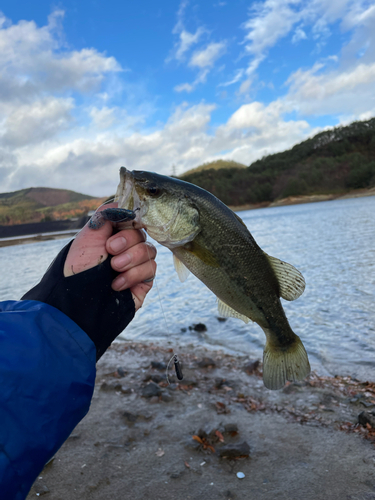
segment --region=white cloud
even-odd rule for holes
[[[194,85],[187,83],[183,83],[185,84],[180,84],[174,87],[174,90],[178,92],[182,92],[185,91],[189,93],[193,91],[195,87]]]
[[[93,124],[99,128],[99,129],[103,129],[108,128],[114,123],[116,119],[114,115],[115,109],[104,106],[100,110],[96,107],[92,108],[89,113],[92,118]]]
[[[248,80],[243,81],[240,86],[239,90],[239,94],[247,94],[251,86],[251,81],[250,79],[246,79]]]
[[[287,82],[290,86],[290,90],[283,100],[288,108],[306,115],[342,114],[346,113],[358,115],[366,112],[370,109],[375,109],[375,98],[373,90],[375,86],[375,62],[370,64],[358,63],[349,68],[318,73],[324,66],[318,65],[307,71],[299,70],[292,75]]]
[[[307,36],[303,29],[301,27],[297,27],[295,30],[292,40],[292,43],[297,43],[302,40],[307,39]]]
[[[253,15],[245,22],[243,26],[248,32],[245,37],[245,41],[249,42],[247,46],[248,52],[257,55],[263,54],[265,50],[273,46],[282,37],[289,33],[292,27],[298,20],[300,16],[291,6],[296,3],[288,0],[267,0],[263,3],[256,3],[252,11],[256,15]]]
[[[244,73],[244,69],[242,68],[240,68],[240,69],[236,71],[234,76],[233,77],[233,78],[226,82],[219,84],[219,87],[222,86],[226,87],[238,82],[243,77]]]
[[[193,82],[180,84],[174,87],[174,91],[181,92],[185,91],[189,93],[195,90],[196,86],[201,83],[205,83],[210,70],[214,65],[214,64],[226,51],[226,42],[221,42],[219,43],[211,43],[201,50],[195,52],[192,56],[189,62],[189,66],[199,68],[199,73]]]
[[[180,4],[179,9],[177,13],[177,20],[176,24],[173,29],[172,34],[178,35],[179,39],[175,42],[174,47],[172,53],[166,60],[167,63],[173,59],[175,59],[182,62],[185,58],[185,55],[190,49],[193,45],[197,44],[206,31],[202,26],[199,26],[194,33],[187,31],[184,25],[184,18],[186,9],[188,5],[188,0],[182,0]]]
[[[94,49],[71,50],[65,45],[62,24],[64,14],[60,9],[50,15],[46,26],[38,27],[34,21],[23,21],[13,24],[0,13],[0,147],[2,190],[33,185],[39,180],[41,185],[48,185],[48,180],[58,187],[54,164],[50,164],[47,169],[42,166],[42,158],[48,158],[51,150],[66,141],[69,134],[82,134],[81,123],[86,117],[86,110],[77,106],[73,93],[83,96],[87,93],[101,90],[101,84],[109,75],[113,75],[123,70],[115,59],[100,53]],[[93,122],[98,130],[106,118],[108,127],[111,112],[105,108],[92,111]]]
[[[40,28],[32,21],[21,21],[17,24],[13,25],[3,17],[0,30],[0,66],[2,70],[2,81],[0,89],[0,99],[13,99],[19,101],[32,99],[42,92],[51,92],[68,90],[84,92],[98,88],[106,74],[121,71],[121,67],[113,57],[107,57],[93,49],[84,49],[80,51],[70,51],[66,49],[60,35],[61,29],[60,25],[63,17],[63,11],[56,11],[50,17],[47,25]]]
[[[16,106],[1,106],[2,110],[6,117],[3,123],[3,134],[0,133],[0,145],[13,149],[19,148],[31,143],[42,142],[54,136],[59,132],[69,127],[72,118],[70,114],[73,107],[73,101],[70,97],[65,99],[50,97],[35,101],[31,104],[23,104]]]
[[[201,50],[197,51],[192,55],[189,65],[193,67],[198,67],[202,69],[207,67],[211,68],[218,59],[225,53],[226,49],[226,42],[220,42],[218,43],[211,43],[205,48]]]
[[[241,101],[224,124],[214,127],[210,122],[216,107],[215,103],[183,104],[175,108],[171,117],[148,128],[146,119],[151,113],[146,104],[134,111],[125,106],[111,107],[113,88],[108,83],[121,69],[116,60],[93,49],[71,50],[64,44],[60,13],[55,13],[44,28],[26,21],[13,25],[4,18],[0,19],[0,131],[0,177],[2,190],[12,190],[31,185],[73,188],[91,194],[108,195],[114,192],[118,179],[118,167],[124,163],[128,168],[152,170],[170,175],[174,164],[180,172],[217,158],[231,158],[247,164],[266,154],[284,150],[315,132],[306,121],[308,116],[333,114],[344,123],[349,119],[367,118],[375,113],[374,87],[375,81],[373,11],[365,1],[356,6],[354,0],[315,0],[311,2],[267,0],[251,12],[251,22],[246,23],[247,37],[245,41],[249,64],[228,76],[222,87],[238,83],[241,95],[235,95]],[[329,35],[330,23],[342,19],[342,30],[348,30],[346,37],[349,41],[342,54],[334,54],[311,67],[295,71],[286,82],[285,94],[266,105],[249,99],[249,88],[255,96],[252,77],[274,43],[289,34],[289,44],[316,35],[318,44]],[[175,91],[193,92],[196,86],[205,82],[219,59],[229,48],[227,42],[202,41],[203,32],[190,33],[184,28],[183,15],[188,2],[182,2],[175,34],[179,36],[174,55],[186,61],[195,74],[193,82],[176,85]],[[289,113],[297,114],[298,118],[286,120]],[[368,47],[362,56],[358,58],[358,50]],[[120,92],[124,85],[120,82],[115,91]],[[319,15],[323,20],[319,25]]]
[[[183,60],[185,54],[193,45],[197,44],[201,37],[205,32],[204,28],[199,27],[194,34],[189,32],[184,29],[180,32],[179,36],[180,40],[175,47],[175,58],[178,60]]]
[[[200,70],[193,83],[184,83],[176,85],[173,89],[177,92],[185,92],[190,93],[195,90],[197,85],[205,82],[210,69],[214,66],[215,62],[226,52],[227,45],[226,41],[208,43],[204,48],[202,47],[196,50],[189,58],[188,66]],[[181,62],[186,60],[187,54],[193,46],[199,43],[203,35],[209,35],[208,31],[200,25],[196,30],[194,34],[186,30],[184,23],[185,12],[189,3],[188,0],[182,0],[177,15],[177,22],[173,30],[173,34],[178,35],[179,39],[174,45],[174,49],[171,56],[168,57],[166,61],[168,62],[175,59]]]
[[[373,31],[367,35],[374,37],[375,6],[366,0],[314,0],[310,2],[298,0],[267,0],[256,4],[249,10],[249,18],[242,26],[247,32],[244,38],[245,49],[250,58],[247,70],[248,77],[252,76],[266,56],[271,48],[283,38],[289,35],[294,29],[294,33],[291,40],[295,43],[308,37],[306,31],[310,29],[312,37],[315,41],[317,53],[331,35],[330,25],[341,21],[341,30],[354,30],[353,39],[359,38],[363,39],[363,28]],[[298,23],[302,23],[299,27],[294,28]],[[301,29],[303,24],[305,29]]]
[[[118,179],[118,167],[125,164],[128,168],[150,170],[170,175],[174,164],[181,172],[215,158],[230,157],[247,164],[265,154],[282,150],[305,138],[310,131],[308,124],[303,121],[284,122],[282,115],[282,107],[277,103],[267,106],[257,103],[243,106],[233,114],[225,124],[215,129],[210,128],[211,115],[216,108],[214,104],[199,104],[191,107],[186,102],[176,108],[169,120],[151,133],[133,133],[127,136],[115,132],[88,134],[86,139],[82,138],[71,140],[67,139],[61,143],[51,143],[48,148],[44,147],[43,154],[37,145],[25,149],[17,157],[18,169],[13,169],[14,175],[4,180],[4,184],[11,190],[36,182],[41,185],[67,187],[75,186],[79,191],[100,195],[110,195],[115,189]]]

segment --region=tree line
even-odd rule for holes
[[[286,151],[266,156],[254,162],[248,168],[225,168],[218,170],[211,169],[194,172],[180,176],[180,178],[208,190],[228,205],[241,205],[275,201],[289,196],[344,193],[354,189],[375,187],[375,118],[365,121],[359,121],[346,126],[341,126],[320,133]]]

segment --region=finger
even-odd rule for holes
[[[153,281],[149,283],[140,283],[136,285],[131,288],[131,292],[134,300],[135,305],[135,309],[136,311],[141,308],[144,302],[145,298],[147,294],[151,289],[153,285]]]
[[[106,249],[106,242],[113,232],[113,228],[111,223],[106,221],[104,225],[96,230],[93,230],[86,224],[82,230],[76,236],[69,250],[64,266],[64,276],[66,277],[92,268],[104,261],[108,257],[108,253]],[[118,204],[108,204],[98,208],[98,211],[102,211],[106,208],[115,206]]]
[[[123,272],[131,268],[150,261],[156,258],[156,248],[150,243],[146,242],[142,242],[135,245],[128,249],[124,252],[112,258],[111,265],[114,270],[118,272]]]
[[[121,291],[132,287],[138,284],[155,276],[156,270],[156,262],[152,260],[131,268],[120,274],[112,283],[112,288],[116,291]]]
[[[106,245],[106,251],[112,255],[117,255],[123,252],[129,248],[139,243],[146,241],[146,235],[144,231],[131,229],[127,229],[119,232],[115,234],[108,239]]]

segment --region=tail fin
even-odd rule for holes
[[[265,387],[274,390],[282,388],[287,381],[303,380],[310,372],[310,366],[307,354],[300,338],[296,334],[294,342],[287,347],[282,347],[273,345],[267,340],[263,356],[263,379]]]

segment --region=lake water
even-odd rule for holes
[[[241,212],[240,215],[263,250],[270,254],[294,265],[303,273],[307,285],[304,294],[295,302],[282,302],[292,328],[301,338],[309,355],[311,366],[320,374],[349,374],[356,377],[375,381],[375,197],[367,197],[290,206],[270,208]],[[142,308],[122,335],[124,339],[142,341],[169,341],[176,351],[181,344],[202,344],[224,348],[233,352],[248,353],[251,358],[261,357],[265,340],[263,332],[255,323],[245,324],[239,320],[231,318],[224,322],[219,322],[215,296],[191,274],[185,283],[180,283],[174,270],[170,251],[158,244],[158,269],[154,287]],[[17,299],[38,281],[60,248],[66,244],[69,239],[0,248],[0,300]],[[189,326],[200,322],[207,326],[207,332],[199,333],[189,330]]]

